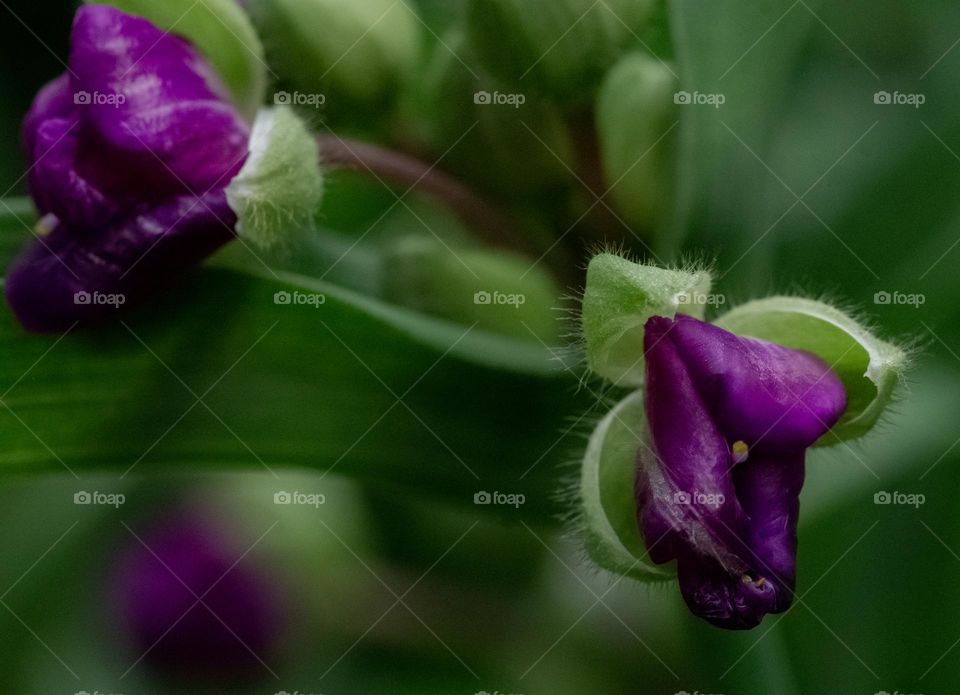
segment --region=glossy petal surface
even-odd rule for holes
[[[659,563],[676,560],[681,592],[694,613],[723,628],[755,627],[766,613],[781,612],[790,605],[795,582],[799,495],[803,480],[805,451],[839,419],[847,405],[844,388],[829,366],[811,354],[735,335],[691,317],[679,315],[674,319],[653,316],[645,326],[647,426],[654,446],[639,451],[637,488],[639,521],[652,559]]]
[[[41,89],[24,121],[23,140],[30,166],[28,181],[37,209],[46,216],[47,236],[37,238],[9,268],[6,281],[7,300],[25,328],[37,332],[62,332],[78,321],[89,322],[110,318],[118,306],[104,297],[122,295],[122,305],[131,305],[182,270],[193,266],[232,238],[236,219],[225,200],[224,190],[245,162],[250,129],[229,102],[216,75],[190,43],[143,20],[106,6],[88,5],[77,11],[72,33],[69,71]]]

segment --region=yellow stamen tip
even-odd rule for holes
[[[34,232],[37,236],[42,238],[50,235],[59,223],[57,217],[52,214],[45,215],[37,221],[34,227]]]

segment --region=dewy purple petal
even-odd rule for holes
[[[717,327],[679,314],[675,320],[656,316],[647,322],[645,334],[646,370],[646,406],[651,447],[638,452],[638,517],[652,559],[659,563],[676,560],[681,593],[694,613],[721,627],[738,629],[754,627],[766,613],[781,612],[791,605],[795,581],[799,495],[803,480],[805,451],[837,421],[847,406],[843,385],[829,367],[813,355],[756,340],[738,337]],[[733,452],[734,445],[749,451],[745,461]]]
[[[123,294],[130,304],[179,272],[199,262],[231,238],[236,219],[225,203],[224,190],[245,162],[249,140],[249,128],[229,102],[225,90],[210,67],[187,41],[159,29],[147,21],[105,6],[87,5],[77,11],[71,38],[70,71],[41,90],[24,121],[23,140],[30,166],[29,187],[39,211],[53,220],[54,231],[28,248],[7,272],[6,287],[7,300],[25,328],[39,332],[61,332],[77,321],[97,321],[116,311],[109,304],[75,304],[74,294]]]

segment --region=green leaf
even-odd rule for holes
[[[650,265],[642,265],[609,253],[594,256],[589,265],[582,309],[582,325],[590,370],[622,386],[642,384],[644,375],[643,348],[644,325],[651,316],[673,316],[681,307],[683,312],[697,318],[704,318],[705,302],[699,300],[707,295],[711,286],[711,275],[703,270],[669,270]]]
[[[113,324],[96,330],[76,330],[61,339],[26,335],[6,308],[0,311],[0,379],[8,408],[0,411],[0,469],[6,473],[101,469],[117,471],[207,467],[244,467],[259,470],[301,466],[448,497],[463,505],[472,505],[477,490],[496,490],[527,495],[519,513],[546,519],[557,513],[555,468],[573,445],[558,435],[559,421],[586,408],[568,372],[537,344],[513,340],[428,317],[296,275],[259,275],[211,266]]]
[[[323,197],[324,177],[321,170],[319,144],[302,121],[285,105],[261,110],[254,123],[250,144],[250,153],[240,172],[228,185],[226,192],[230,206],[238,216],[237,234],[261,248],[276,247],[289,239],[294,231],[309,231]]]
[[[819,443],[826,444],[861,436],[870,430],[890,403],[896,385],[907,367],[908,357],[904,350],[895,345],[882,341],[863,325],[843,312],[822,302],[796,297],[779,296],[748,302],[719,317],[716,324],[739,335],[754,337],[815,354],[833,368],[847,389],[848,407],[842,418]]]
[[[725,101],[721,108],[704,105],[684,105],[680,110],[681,123],[677,130],[677,191],[669,235],[664,238],[676,251],[688,235],[722,262],[735,262],[794,200],[736,137],[742,138],[767,163],[784,138],[790,136],[793,124],[780,122],[779,115],[793,104],[805,102],[792,78],[810,66],[800,66],[803,50],[810,36],[820,30],[831,42],[835,40],[815,19],[816,4],[800,5],[790,0],[721,0],[705,3],[700,0],[678,0],[668,3],[670,26],[676,51],[675,60],[680,69],[682,91],[724,95]],[[790,174],[803,164],[804,156],[796,156],[782,167],[772,167],[790,183]],[[799,190],[803,190],[850,145],[847,141]]]
[[[616,405],[601,421],[591,435],[582,465],[580,487],[582,506],[581,518],[586,547],[592,559],[603,568],[615,573],[643,580],[670,579],[674,574],[669,570],[655,566],[648,558],[638,524],[635,494],[635,484],[638,450],[644,445],[643,438],[647,436],[642,392],[636,391]]]
[[[236,104],[248,118],[252,119],[263,100],[267,84],[266,67],[263,48],[256,32],[248,17],[236,0],[205,0],[198,2],[191,0],[96,0],[96,4],[108,4],[125,12],[147,19],[164,31],[169,31],[190,39],[213,65],[229,89]]]
[[[597,127],[606,179],[618,208],[629,222],[645,229],[656,230],[669,210],[673,195],[673,162],[675,158],[675,127],[678,119],[677,108],[673,103],[678,87],[678,81],[672,69],[657,59],[641,54],[631,54],[621,60],[604,81],[597,102]]]

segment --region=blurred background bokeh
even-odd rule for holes
[[[562,381],[508,379],[440,365],[426,384],[440,405],[423,417],[388,418],[387,431],[327,476],[309,469],[310,456],[340,461],[335,446],[313,453],[307,435],[295,443],[300,468],[258,465],[259,445],[243,469],[218,470],[198,460],[146,460],[122,480],[116,476],[137,458],[98,474],[96,461],[82,462],[82,480],[54,470],[81,457],[53,445],[45,472],[32,476],[13,460],[0,486],[0,681],[8,693],[462,693],[571,694],[588,693],[954,693],[960,686],[960,426],[960,90],[960,6],[947,2],[780,0],[655,3],[652,24],[627,35],[620,55],[599,52],[578,100],[530,90],[523,108],[480,113],[465,99],[491,78],[479,66],[490,60],[467,35],[472,15],[466,0],[400,0],[395,11],[418,13],[414,71],[387,78],[393,94],[312,115],[313,126],[415,152],[468,182],[514,215],[518,249],[543,257],[560,290],[575,296],[589,252],[606,243],[651,260],[705,259],[714,263],[721,293],[732,303],[776,291],[800,291],[856,307],[884,333],[919,346],[916,364],[892,414],[862,442],[810,453],[802,506],[798,599],[790,611],[745,634],[720,631],[689,615],[673,586],[642,586],[591,569],[562,514],[579,447],[603,408],[577,387],[580,371]],[[662,158],[664,210],[639,210],[635,217],[657,220],[646,228],[612,202],[594,205],[604,174],[589,167],[599,88],[622,54],[662,57],[688,92],[724,95],[722,106],[669,104],[664,123],[676,122]],[[62,72],[75,2],[5,0],[0,9],[0,188],[7,198],[25,194],[18,125],[40,85]],[[420,196],[393,210],[394,196],[370,178],[339,173],[331,179],[321,219],[343,249],[373,225],[357,252],[405,253],[382,245],[428,224],[449,242],[467,234],[445,209]],[[382,479],[376,463],[414,450],[422,440],[424,461],[407,456],[408,470],[441,463],[461,485],[438,479],[438,491]],[[394,399],[381,392],[376,411],[356,413],[341,392],[330,409],[316,414],[318,439],[343,427],[363,432]],[[525,508],[476,506],[464,490],[514,490],[530,465],[538,464]],[[505,461],[498,478],[471,481],[464,468],[487,449]],[[192,399],[159,367],[155,389],[143,383],[142,400]],[[434,360],[417,353],[408,371],[390,371],[399,397]],[[92,436],[107,450],[127,419],[110,410]],[[923,494],[920,507],[874,504],[879,491]],[[254,341],[254,330],[197,386],[199,394]],[[200,408],[183,425],[200,439],[219,424]],[[124,495],[122,504],[75,504],[75,493],[101,491]],[[276,504],[275,495],[296,491],[323,496],[323,504]],[[877,103],[877,92],[924,95],[922,106]],[[219,399],[254,411],[262,394],[230,391]],[[565,329],[512,327],[560,346]],[[27,422],[43,441],[59,425],[37,416]],[[216,306],[195,315],[194,332],[215,324]],[[4,247],[24,242],[24,231],[10,223]],[[303,359],[327,360],[302,334]],[[368,389],[381,390],[371,374],[352,365]],[[443,413],[459,410],[471,416],[446,423]],[[185,613],[181,629],[156,629]],[[58,384],[46,383],[37,394],[55,394]],[[228,313],[216,328],[234,330]],[[897,304],[897,293],[923,299]],[[393,20],[379,29],[404,32]],[[190,374],[186,356],[175,371]]]

